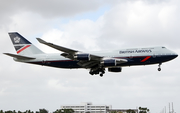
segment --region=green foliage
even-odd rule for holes
[[[57,110],[52,113],[62,113],[61,109],[57,109]]]
[[[135,111],[130,109],[125,112],[129,113],[135,113]]]
[[[6,111],[0,110],[0,113],[35,113],[33,111],[29,110],[27,110],[24,112],[20,111],[16,112],[15,110],[11,111],[12,110]],[[74,110],[72,109],[57,109],[57,110],[52,113],[74,113]],[[35,112],[36,113],[49,113],[49,111],[45,109],[38,109],[40,110]]]
[[[0,113],[35,113],[33,111],[29,110],[23,111],[25,112],[20,111],[16,112],[15,110],[11,111],[11,110],[6,111],[0,110]]]
[[[58,109],[54,112],[52,113],[73,113],[75,111],[72,109]]]
[[[64,109],[64,113],[73,113],[75,111],[72,109]]]
[[[45,109],[39,109],[39,113],[47,113],[49,112]]]
[[[26,110],[25,113],[34,113],[34,112],[30,110]]]
[[[115,111],[111,111],[111,113],[118,113]]]

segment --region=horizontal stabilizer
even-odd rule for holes
[[[8,53],[3,53],[6,55],[10,56],[14,58],[26,60],[30,60],[35,59],[37,58],[30,57],[19,55]]]

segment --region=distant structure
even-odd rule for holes
[[[92,105],[92,103],[90,102],[84,102],[86,103],[82,103],[78,105],[63,105],[62,104],[61,109],[72,109],[76,112],[74,113],[107,113],[109,109],[113,108],[111,106],[110,104],[110,106],[104,105]]]
[[[90,102],[86,102],[82,103],[78,105],[63,105],[62,104],[61,109],[72,109],[76,112],[74,113],[109,113],[113,111],[121,112],[123,113],[127,113],[126,111],[130,109],[127,109],[112,109],[112,106],[110,105],[106,106],[108,105],[94,105]],[[134,110],[136,112],[134,113],[138,113],[138,109],[132,109],[130,110]]]

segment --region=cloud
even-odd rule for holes
[[[10,31],[17,31],[45,52],[49,53],[56,52],[60,52],[38,43],[35,37],[39,37],[47,41],[63,46],[83,51],[105,50],[109,49],[109,50],[133,47],[143,47],[159,45],[167,46],[169,48],[180,54],[179,43],[179,1],[174,0],[170,1],[107,1],[104,2],[100,1],[59,1],[53,0],[50,2],[39,0],[41,1],[27,1],[19,0],[15,2],[7,0],[2,2],[0,9],[0,13],[2,17],[0,20],[0,35],[1,39],[0,50],[1,53],[8,52],[15,53],[14,49],[7,34]],[[21,110],[28,110],[26,109],[37,110],[40,108],[45,108],[51,111],[58,109],[60,105],[69,104],[77,104],[81,102],[91,101],[95,104],[109,104],[113,106],[113,108],[134,108],[140,106],[147,106],[153,112],[158,112],[169,102],[175,102],[174,107],[177,113],[179,111],[178,107],[180,90],[179,85],[179,58],[163,64],[161,72],[157,72],[157,65],[132,67],[123,67],[123,73],[114,73],[106,72],[103,78],[96,76],[90,76],[88,70],[84,69],[72,70],[60,69],[41,66],[37,66],[14,62],[11,58],[1,54],[0,78],[0,103],[1,109],[6,110],[12,109]],[[96,20],[91,20],[91,18],[75,19],[73,17],[91,12],[95,12],[100,8],[108,4],[110,8],[105,10]],[[64,23],[63,19],[68,20]]]
[[[142,1],[138,1],[133,3],[129,2],[126,2],[122,4],[118,4],[113,7],[109,12],[104,15],[104,19],[105,23],[104,27],[102,27],[104,32],[100,38],[108,42],[104,42],[105,44],[115,40],[119,42],[121,46],[129,47],[130,45],[139,46],[147,46],[158,45],[173,46],[177,48],[178,46],[176,37],[174,35],[180,34],[176,31],[176,25],[180,22],[176,21],[178,20],[179,16],[176,15],[178,11],[175,4],[168,5],[168,2],[163,4],[146,4],[146,3]],[[167,13],[162,13],[166,10],[169,10],[165,12]],[[118,46],[118,43],[115,45]],[[164,18],[167,17],[169,18]],[[161,41],[156,41],[159,40]]]
[[[15,13],[24,11],[27,12],[33,12],[34,14],[38,14],[46,18],[52,18],[62,16],[60,17],[65,17],[72,16],[77,14],[82,13],[89,11],[93,11],[97,10],[102,2],[100,0],[100,2],[95,0],[89,1],[78,0],[76,1],[66,0],[65,2],[64,0],[60,1],[56,0],[46,1],[41,0],[37,1],[26,1],[20,0],[14,1],[6,0],[8,1],[3,1],[1,5],[0,11],[1,14],[5,15],[9,14],[9,16],[14,14]]]

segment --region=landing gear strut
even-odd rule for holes
[[[159,63],[158,68],[159,66],[158,71],[161,71],[161,67],[162,63]]]
[[[105,69],[103,68],[100,68],[96,69],[93,70],[92,68],[89,73],[92,75],[96,74],[100,74],[100,77],[103,77],[104,72],[105,74]]]

